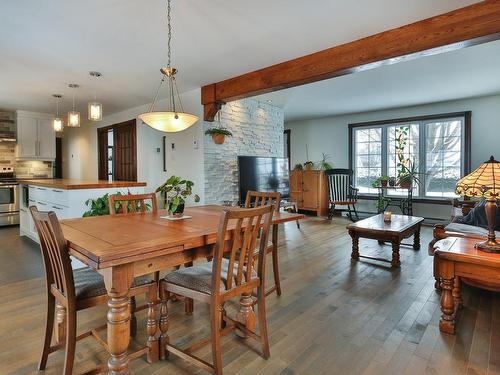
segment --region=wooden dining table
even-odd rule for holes
[[[153,213],[138,213],[123,215],[103,216],[62,220],[61,226],[69,248],[70,254],[93,269],[102,274],[109,297],[107,319],[107,344],[110,356],[108,363],[108,374],[129,374],[129,358],[127,351],[130,339],[130,329],[129,290],[135,277],[152,273],[188,263],[199,258],[209,257],[212,253],[216,238],[220,216],[224,206],[209,205],[185,208],[185,215],[191,217],[173,221],[166,219],[167,212],[163,210]],[[242,295],[240,299],[240,308],[238,319],[250,330],[255,331],[255,318],[251,295]],[[156,322],[155,311],[148,311],[148,336],[149,358],[153,362],[158,360],[157,322],[151,326],[151,320]],[[286,213],[280,212],[273,215],[273,230],[277,230],[279,224],[304,218],[302,214]],[[227,236],[232,234],[229,226]]]

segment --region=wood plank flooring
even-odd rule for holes
[[[401,269],[390,269],[387,264],[365,260],[353,263],[350,259],[350,239],[345,230],[346,220],[335,218],[332,223],[323,219],[309,218],[302,222],[300,231],[294,223],[285,224],[280,233],[280,259],[283,296],[270,295],[267,300],[268,318],[272,357],[267,361],[258,355],[257,347],[230,335],[223,339],[224,374],[233,374],[343,374],[441,374],[500,375],[500,295],[464,286],[464,306],[455,336],[441,334],[438,329],[439,315],[439,295],[434,291],[432,273],[432,258],[427,255],[426,246],[431,237],[431,229],[423,227],[421,251],[401,248]],[[35,374],[41,344],[45,310],[41,260],[38,247],[28,240],[18,239],[18,228],[0,228],[0,374]],[[208,313],[206,306],[196,302],[194,316],[184,316],[182,303],[172,303],[171,308],[171,341],[182,345],[209,334]],[[130,365],[133,374],[201,374],[205,373],[172,356],[169,360],[149,365],[142,359],[134,360]],[[102,348],[90,338],[78,343],[75,371],[81,373],[108,357]],[[78,314],[81,330],[105,323],[105,307],[98,307]],[[390,258],[391,246],[379,246],[376,241],[360,239],[361,252]],[[45,374],[61,374],[63,362],[63,352],[50,355]],[[199,355],[210,361],[209,347],[199,350]],[[145,324],[145,312],[138,312],[140,326]],[[136,340],[145,341],[145,335],[142,328]],[[230,313],[238,306],[234,303],[228,309]],[[17,267],[21,259],[25,263],[21,269]]]

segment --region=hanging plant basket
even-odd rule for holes
[[[219,145],[224,143],[226,135],[227,136],[229,137],[233,135],[230,131],[224,128],[210,128],[205,131],[205,135],[207,135],[211,136],[214,143]]]

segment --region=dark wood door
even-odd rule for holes
[[[113,181],[137,181],[136,138],[136,121],[132,120],[121,124],[113,128],[114,149],[113,174]]]
[[[98,129],[99,175],[99,179],[108,180],[110,170],[112,170],[112,181],[137,181],[137,154],[136,119]],[[112,132],[112,146],[110,139],[110,132]],[[112,164],[112,168],[109,167],[110,163]]]

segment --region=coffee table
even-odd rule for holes
[[[349,234],[352,238],[352,251],[351,258],[357,260],[360,258],[367,258],[386,262],[390,262],[393,267],[400,267],[400,256],[399,251],[402,244],[402,240],[413,235],[414,239],[412,246],[414,250],[420,250],[420,230],[424,218],[404,215],[392,215],[391,222],[385,222],[383,218],[383,213],[369,218],[361,220],[357,222],[349,224],[347,227]],[[364,238],[378,240],[380,244],[390,242],[392,246],[392,260],[364,255],[360,255],[359,250],[359,238]]]

